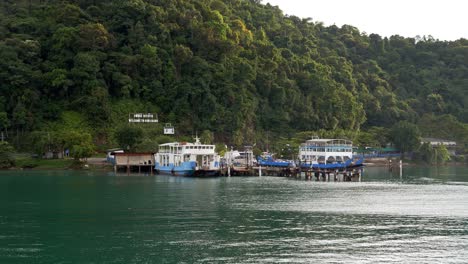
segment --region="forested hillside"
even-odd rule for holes
[[[55,128],[57,124],[77,120],[76,129],[88,128],[96,143],[110,147],[115,129],[125,123],[129,113],[138,111],[157,112],[161,121],[175,124],[179,135],[191,135],[197,131],[211,131],[218,142],[227,142],[239,145],[256,142],[260,144],[279,136],[289,137],[297,132],[318,130],[375,131],[375,127],[388,128],[402,120],[418,124],[424,136],[451,138],[467,142],[468,102],[468,39],[450,42],[435,40],[431,37],[409,38],[394,36],[387,38],[361,32],[353,26],[325,26],[317,21],[284,15],[279,8],[263,4],[258,0],[122,0],[106,1],[84,0],[34,0],[24,1],[5,0],[0,2],[0,124],[2,130],[8,130],[10,136]]]

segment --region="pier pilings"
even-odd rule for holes
[[[304,168],[299,168],[291,167],[287,168],[275,167],[267,167],[261,166],[261,175],[271,176],[288,177],[299,179],[303,179],[308,181],[331,182],[361,182],[363,170],[362,167],[354,168],[347,168],[338,170],[336,169],[326,169]],[[252,167],[253,175],[260,175],[260,167]]]

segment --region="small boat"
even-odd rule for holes
[[[244,151],[232,150],[225,153],[224,158],[225,167],[229,167],[231,175],[246,175],[251,172],[255,162],[254,159],[253,151],[251,146],[245,146]]]
[[[257,159],[257,165],[261,166],[270,167],[281,167],[285,168],[290,167],[295,167],[295,163],[293,161],[277,159],[274,159],[272,155],[268,153],[264,153],[262,156],[258,156]]]
[[[155,157],[155,170],[160,174],[179,176],[220,176],[220,156],[215,151],[215,145],[201,144],[199,138],[195,137],[195,143],[177,142],[162,144],[159,146],[159,150]]]

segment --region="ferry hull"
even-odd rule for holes
[[[215,151],[215,145],[201,144],[197,137],[195,143],[179,142],[167,143],[159,145],[159,151],[155,156],[155,170],[160,174],[179,176],[216,176],[220,175],[220,157]]]
[[[220,170],[196,170],[192,175],[188,175],[188,176],[199,177],[215,177],[220,176]]]
[[[156,162],[155,169],[158,174],[165,175],[179,176],[196,177],[214,177],[220,175],[220,169],[197,169],[194,162],[184,162],[179,166],[175,166],[171,164],[167,166],[161,166]]]
[[[173,170],[169,170],[159,169],[161,170],[157,170],[157,173],[161,175],[181,176],[191,176],[195,173],[194,172],[193,170],[187,170],[181,171],[183,170],[177,171]]]
[[[179,165],[180,166],[175,166],[172,164],[168,164],[168,166],[162,166],[158,163],[156,163],[155,168],[158,174],[168,175],[179,176],[191,176],[194,174],[195,170],[195,164],[191,162],[184,162]]]

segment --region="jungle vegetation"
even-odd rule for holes
[[[411,130],[416,136],[439,137],[458,141],[462,151],[466,151],[468,140],[468,40],[441,41],[429,36],[407,38],[396,35],[389,37],[363,32],[352,26],[325,26],[319,21],[286,15],[277,7],[254,0],[122,0],[106,1],[84,0],[3,0],[0,4],[0,130],[16,149],[40,152],[53,144],[57,148],[74,148],[78,156],[91,151],[124,144],[136,150],[154,147],[173,138],[162,135],[163,122],[175,125],[178,139],[189,140],[196,132],[208,141],[237,146],[256,144],[259,148],[281,149],[288,144],[297,144],[311,135],[346,137],[361,145],[383,146],[401,133],[396,126],[412,124]],[[161,124],[132,127],[127,123],[128,113],[157,112]],[[399,146],[405,150],[414,149],[414,140],[410,144]],[[129,143],[129,134],[139,138]]]

